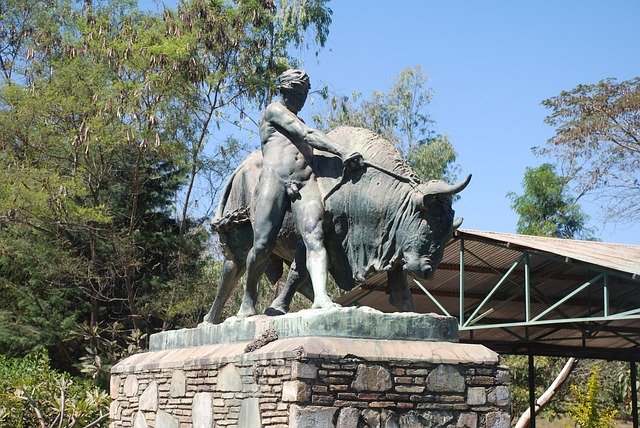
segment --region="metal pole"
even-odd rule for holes
[[[465,321],[464,310],[464,273],[465,269],[464,264],[464,251],[465,253],[464,244],[464,238],[460,238],[460,255],[459,278],[459,325],[460,327],[464,326]]]
[[[529,253],[525,251],[524,256],[525,257],[524,264],[524,271],[525,275],[524,279],[525,283],[524,282],[525,294],[525,321],[528,323],[531,319],[531,300],[530,295],[531,297],[530,286],[530,266]]]
[[[535,419],[536,421],[535,406],[536,402],[535,389],[535,381],[534,358],[532,351],[529,351],[528,359],[529,379],[529,397],[530,417],[530,421],[529,428],[535,428],[536,424]]]
[[[636,363],[633,359],[630,363],[630,377],[632,401],[632,408],[633,428],[639,428],[638,421],[638,409],[637,386],[636,384],[637,380],[637,368]]]
[[[603,290],[603,316],[608,318],[609,314],[609,274],[605,273],[603,280],[604,285]]]

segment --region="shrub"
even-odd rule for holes
[[[0,426],[8,426],[17,428],[58,426],[70,428],[75,427],[99,427],[108,425],[108,408],[110,400],[107,394],[87,381],[73,378],[68,374],[59,372],[50,367],[48,356],[43,352],[38,352],[23,358],[8,358],[0,355]]]

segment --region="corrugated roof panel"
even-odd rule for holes
[[[462,237],[480,237],[503,242],[527,248],[555,254],[589,263],[595,264],[612,269],[633,274],[640,275],[640,246],[569,239],[565,239],[524,235],[504,233],[466,230],[459,230],[458,235]]]

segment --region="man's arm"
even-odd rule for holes
[[[348,154],[339,149],[339,145],[335,143],[332,139],[322,132],[309,127],[283,105],[275,103],[268,106],[265,112],[265,119],[285,130],[286,132],[303,140],[310,146],[316,149],[325,151],[337,155],[344,160],[348,157]]]

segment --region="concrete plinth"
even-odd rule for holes
[[[269,319],[234,320],[236,335],[229,341],[224,337],[216,337],[213,343],[181,348],[179,331],[164,333],[152,339],[154,351],[129,357],[112,368],[111,394],[114,399],[111,409],[112,427],[274,427],[349,427],[509,427],[508,375],[505,367],[499,366],[497,354],[482,346],[441,341],[418,340],[410,325],[414,321],[422,331],[431,330],[437,337],[449,335],[455,319],[426,315],[390,315],[367,309],[336,309],[331,320],[320,311],[308,311],[298,316],[300,327],[295,324],[295,314]],[[183,339],[191,344],[195,336],[199,342],[215,329],[223,333],[230,325],[206,326],[207,332],[184,331]],[[344,325],[335,337],[330,337],[328,329],[330,325]],[[237,341],[237,336],[252,330],[254,335]],[[389,339],[389,332],[402,337]],[[314,312],[320,317],[314,324]]]

